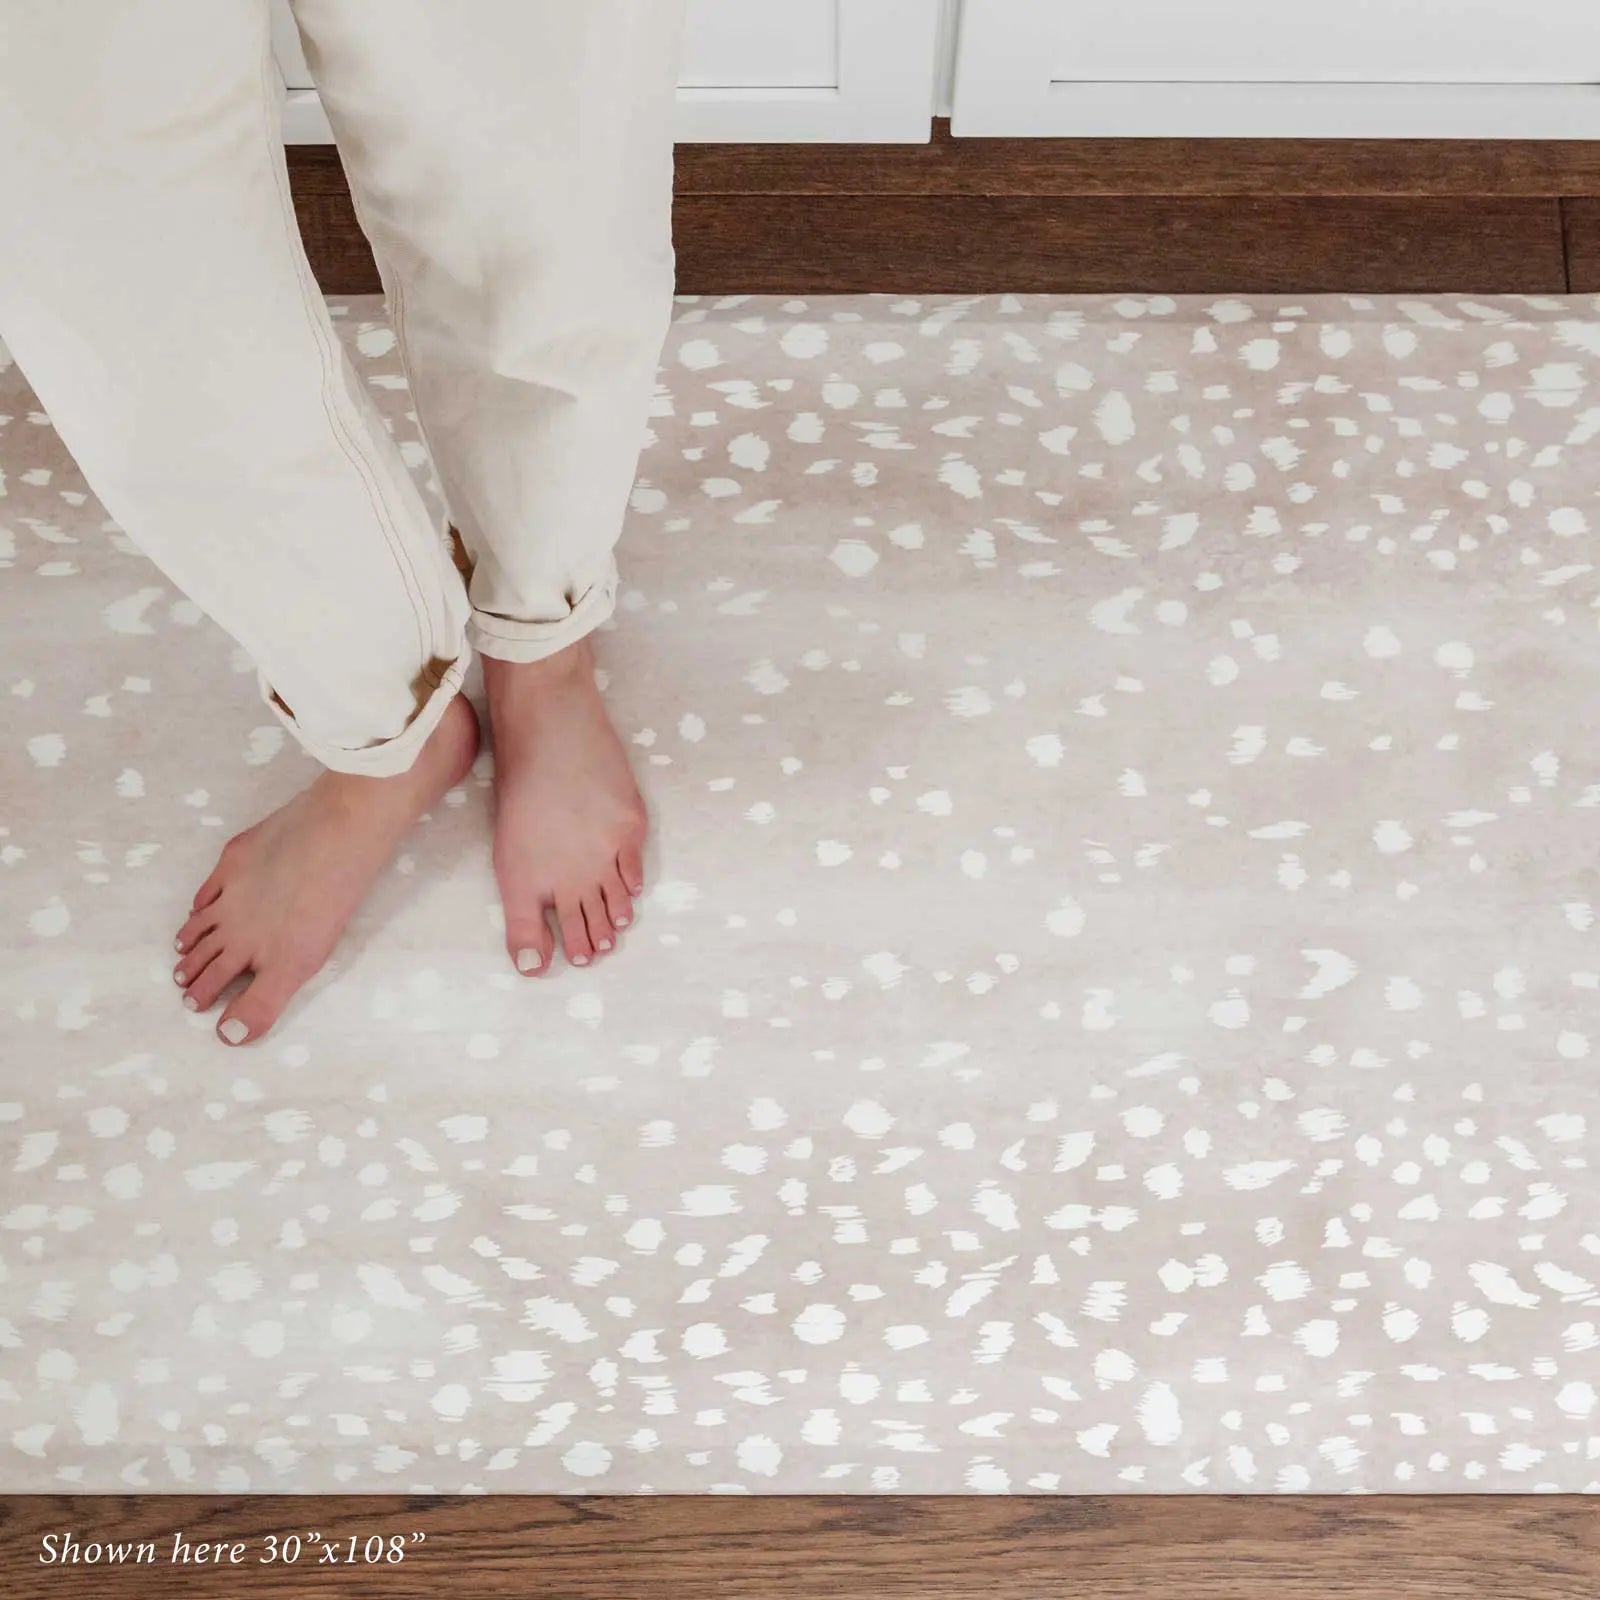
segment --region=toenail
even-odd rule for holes
[[[629,923],[630,919],[625,916],[620,916],[615,919],[618,928],[626,927]]]
[[[174,969],[173,976],[175,983],[182,986],[188,982],[181,965]]]
[[[519,971],[526,973],[538,970],[543,964],[542,956],[538,950],[531,948],[525,948],[517,951],[515,961]]]
[[[597,948],[602,952],[608,951],[612,948],[611,941],[602,939],[598,944]]]
[[[249,1028],[239,1018],[230,1018],[221,1023],[218,1030],[221,1036],[228,1042],[235,1045],[242,1043],[249,1035]]]
[[[183,1004],[186,1008],[192,1011],[197,1011],[199,1008],[199,1003],[197,999],[194,995],[190,994],[184,997]]]
[[[588,957],[580,954],[572,957],[573,965],[580,966],[587,964]]]
[[[175,940],[174,945],[175,950],[179,953],[184,952],[184,944],[181,938]]]

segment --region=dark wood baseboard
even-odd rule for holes
[[[1600,293],[1600,198],[1592,196],[1578,196],[1563,199],[1564,240],[1570,291],[1577,293]]]
[[[922,1600],[1150,1600],[1469,1600],[1591,1600],[1600,1589],[1600,1504],[1578,1496],[794,1497],[788,1496],[561,1498],[546,1497],[28,1496],[0,1498],[0,1587],[15,1600],[142,1599],[180,1593],[188,1600],[258,1595],[424,1600],[439,1594],[545,1596],[572,1600],[864,1600],[904,1595]],[[404,1560],[370,1567],[328,1563],[315,1544],[293,1564],[260,1564],[266,1536],[315,1533],[341,1555],[373,1536],[402,1538]],[[159,1561],[141,1566],[39,1565],[42,1537],[71,1531],[80,1542],[153,1542]],[[189,1543],[246,1544],[250,1558],[240,1565],[175,1568],[166,1562],[178,1530]]]
[[[763,291],[781,293],[889,290],[902,293],[1045,292],[1420,292],[1432,291],[1556,293],[1566,288],[1559,200],[1549,199],[1119,196],[965,196],[936,198],[895,195],[683,195],[676,208],[680,288],[685,292]]]
[[[953,139],[942,122],[928,145],[683,145],[677,151],[675,231],[681,292],[1285,292],[1600,292],[1600,141],[1422,141]],[[332,146],[293,146],[289,152],[290,177],[308,255],[326,293],[375,293],[381,285]]]

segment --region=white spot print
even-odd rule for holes
[[[1108,444],[1117,445],[1125,444],[1135,436],[1136,427],[1132,408],[1126,396],[1119,391],[1111,391],[1105,395],[1095,408],[1094,419],[1101,436]]]
[[[436,1414],[448,1420],[457,1421],[465,1416],[471,1405],[471,1394],[464,1385],[452,1384],[440,1388],[431,1398],[431,1406]]]
[[[573,1443],[561,1458],[563,1467],[575,1477],[590,1478],[603,1475],[611,1468],[613,1459],[612,1453],[604,1444],[586,1440]]]
[[[1026,752],[1036,765],[1047,768],[1060,766],[1064,755],[1064,746],[1060,738],[1052,733],[1033,735],[1026,742]]]
[[[789,681],[775,666],[770,660],[763,660],[756,663],[746,676],[745,681],[758,693],[764,695],[778,695],[789,687]]]
[[[845,1326],[845,1317],[836,1307],[826,1304],[812,1304],[805,1307],[794,1320],[793,1331],[802,1342],[817,1345],[835,1342],[842,1336]]]
[[[729,1348],[726,1335],[716,1323],[695,1323],[685,1330],[681,1340],[683,1351],[693,1359],[706,1359],[723,1355]]]
[[[1307,1355],[1317,1358],[1325,1358],[1334,1354],[1339,1348],[1340,1325],[1332,1319],[1315,1319],[1304,1324],[1294,1331],[1294,1341]]]
[[[1212,1002],[1208,1009],[1208,1016],[1216,1026],[1231,1030],[1243,1029],[1248,1026],[1251,1014],[1247,998],[1239,990],[1230,990],[1227,994]]]
[[[741,1469],[759,1476],[772,1477],[778,1472],[783,1460],[783,1451],[772,1438],[762,1435],[753,1435],[740,1441],[736,1449],[736,1458]]]
[[[684,368],[696,372],[708,370],[721,364],[721,356],[715,344],[705,339],[686,340],[678,349],[678,360]]]
[[[1318,999],[1350,983],[1359,972],[1356,963],[1344,953],[1329,949],[1304,949],[1300,954],[1314,965],[1315,971],[1299,992],[1301,998]]]
[[[961,717],[975,717],[987,714],[993,709],[993,701],[985,690],[976,686],[966,686],[950,691],[945,698],[946,708],[954,715]]]
[[[1082,906],[1071,897],[1062,900],[1058,906],[1047,914],[1045,921],[1049,932],[1059,938],[1075,938],[1082,932],[1086,922],[1086,915]]]
[[[1414,843],[1413,836],[1400,821],[1392,819],[1385,819],[1377,824],[1373,831],[1373,841],[1379,852],[1387,854],[1401,853],[1410,849]]]
[[[865,541],[858,539],[846,539],[836,543],[829,560],[849,577],[864,577],[878,565],[880,559],[876,551]]]
[[[145,619],[145,614],[157,600],[162,598],[168,591],[150,586],[105,607],[102,613],[102,620],[106,628],[113,633],[123,635],[151,635],[155,630]]]
[[[1175,1444],[1182,1437],[1182,1422],[1176,1393],[1168,1383],[1156,1382],[1148,1386],[1140,1400],[1137,1415],[1146,1438],[1150,1443],[1160,1446]]]
[[[844,1115],[844,1123],[851,1131],[864,1138],[871,1139],[880,1139],[892,1129],[895,1119],[882,1105],[870,1100],[854,1103]]]
[[[106,1382],[96,1382],[87,1387],[73,1409],[73,1421],[83,1444],[90,1446],[104,1445],[118,1438],[121,1424],[120,1408],[116,1392]]]
[[[370,359],[380,358],[390,353],[395,347],[395,336],[391,328],[386,325],[376,325],[362,328],[358,333],[356,343],[361,354]]]
[[[812,359],[826,352],[829,347],[828,330],[824,325],[812,323],[796,323],[787,328],[779,341],[779,347],[784,354],[794,359]]]
[[[1263,337],[1248,341],[1241,347],[1240,357],[1248,367],[1257,371],[1271,371],[1279,365],[1281,354],[1281,346],[1278,339]]]

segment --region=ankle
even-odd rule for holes
[[[492,697],[504,693],[535,694],[544,689],[562,689],[593,680],[594,664],[591,639],[587,635],[559,651],[531,662],[515,662],[484,656],[483,664],[485,686]]]

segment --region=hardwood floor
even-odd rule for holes
[[[682,292],[1105,292],[1529,292],[1600,291],[1600,142],[952,139],[944,123],[925,145],[683,145],[677,154],[675,230]],[[291,181],[309,256],[325,292],[375,292],[379,281],[332,147],[297,146],[290,149]]]
[[[0,1588],[12,1600],[90,1597],[332,1596],[416,1600],[441,1594],[559,1597],[563,1600],[732,1600],[866,1600],[870,1597],[1005,1600],[1391,1600],[1591,1600],[1600,1589],[1600,1503],[1579,1497],[1416,1496],[1412,1497],[794,1497],[722,1496],[560,1499],[540,1497],[38,1497],[0,1499]],[[157,1560],[135,1568],[38,1563],[43,1537],[71,1531],[79,1541],[152,1542]],[[168,1560],[178,1531],[189,1544],[245,1545],[242,1565],[174,1568]],[[392,1565],[329,1564],[321,1544],[343,1557],[373,1536],[402,1538],[405,1559]],[[295,1563],[260,1564],[267,1534],[320,1534]]]

